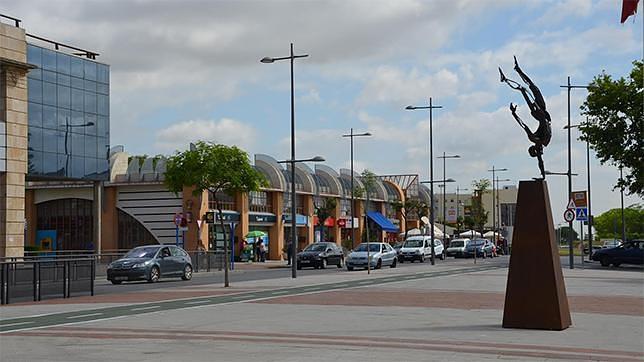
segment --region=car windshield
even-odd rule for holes
[[[156,253],[159,249],[159,247],[140,247],[131,250],[123,257],[126,258],[153,258]]]
[[[485,240],[473,240],[471,243],[471,245],[476,246],[481,246],[485,244]]]
[[[463,247],[464,245],[464,241],[460,240],[455,240],[450,243],[450,247]]]
[[[423,240],[417,239],[412,239],[405,241],[405,242],[403,247],[409,248],[422,247],[423,243]]]
[[[325,251],[327,247],[326,246],[325,244],[321,244],[317,243],[318,244],[312,244],[308,246],[303,250],[305,251]]]
[[[369,243],[369,251],[372,252],[379,252],[380,250],[380,244],[375,244],[371,243],[370,245]],[[355,251],[360,252],[366,252],[367,250],[367,244],[365,243],[361,244],[355,249]]]

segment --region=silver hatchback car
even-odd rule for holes
[[[377,270],[383,266],[389,266],[394,269],[397,265],[397,253],[389,243],[369,243],[362,243],[347,256],[345,260],[345,264],[349,272],[355,268],[367,268],[367,246],[369,249],[369,255],[370,267]]]

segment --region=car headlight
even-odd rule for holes
[[[141,262],[143,263],[138,263],[133,265],[132,268],[142,268],[146,266],[149,262]]]
[[[419,254],[422,252],[420,250],[416,250],[415,253],[415,254]]]

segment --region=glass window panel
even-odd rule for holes
[[[45,81],[52,83],[56,83],[57,81],[57,73],[56,73],[52,71],[43,70],[42,73],[42,80]]]
[[[43,106],[39,104],[29,102],[28,105],[28,116],[29,126],[40,127],[42,126],[42,108]]]
[[[109,85],[107,84],[97,83],[97,92],[103,94],[109,94]]]
[[[97,160],[94,158],[90,158],[88,157],[84,159],[85,163],[85,176],[96,176],[97,166]]]
[[[56,85],[52,83],[44,82],[43,83],[43,104],[55,106],[57,104],[56,95]]]
[[[87,157],[96,158],[97,156],[97,138],[93,136],[90,136],[86,135],[84,139],[85,139],[85,149],[84,156]]]
[[[65,155],[67,154],[71,154],[70,150],[71,144],[68,138],[65,137],[66,133],[65,130],[65,126],[63,125],[62,127],[58,129],[56,134],[57,136],[57,149],[58,153]],[[69,137],[69,134],[66,135]]]
[[[69,55],[62,53],[57,53],[57,68],[58,72],[65,74],[70,74],[70,68],[71,58]]]
[[[71,86],[74,88],[80,89],[84,89],[84,80],[80,78],[75,77],[71,77]]]
[[[56,52],[52,50],[46,49],[42,49],[42,68],[46,70],[50,70],[55,71],[56,69]]]
[[[97,174],[102,175],[103,179],[107,177],[109,172],[109,161],[106,159],[97,159]]]
[[[71,77],[67,75],[61,74],[57,74],[57,82],[59,85],[63,85],[70,86],[71,84]]]
[[[93,125],[84,127],[84,133],[87,135],[97,136],[97,116],[92,114],[85,114],[85,123],[83,124],[93,123]]]
[[[57,129],[60,130],[64,130],[65,127],[68,122],[70,122],[71,118],[71,111],[66,109],[58,109],[57,112],[57,118],[58,120],[57,125],[58,125]]]
[[[84,89],[88,91],[96,92],[97,88],[97,84],[95,81],[89,80],[84,80]]]
[[[85,79],[96,81],[97,79],[97,67],[95,62],[84,60],[84,67]]]
[[[27,62],[36,66],[41,67],[42,65],[42,48],[29,44],[27,44]]]
[[[84,108],[85,112],[94,113],[94,115],[97,111],[97,97],[96,93],[87,91],[85,91],[84,94]]]
[[[68,173],[69,166],[71,158],[70,157],[63,154],[58,154],[58,160],[57,165],[58,163],[58,169],[60,170],[60,174],[63,176],[70,176]]]
[[[97,110],[99,115],[105,115],[105,116],[109,115],[109,96],[101,94],[96,95],[98,99]]]
[[[72,57],[71,60],[71,75],[76,77],[83,78],[84,78],[84,73],[83,60],[80,58],[76,57]]]
[[[30,78],[37,79],[42,79],[42,70],[39,68],[35,69],[31,69],[28,74],[29,79]]]
[[[42,81],[29,78],[28,79],[28,100],[29,102],[33,102],[42,103]]]
[[[44,152],[43,155],[43,173],[52,176],[57,175],[59,170],[58,165],[58,158],[56,153]]]
[[[54,153],[58,151],[58,147],[57,144],[58,136],[57,138],[58,131],[53,129],[43,129],[43,151],[48,152],[54,152]]]
[[[109,153],[109,147],[108,138],[102,137],[98,137],[97,140],[97,158],[105,160],[108,159]]]
[[[42,174],[43,164],[43,153],[40,151],[29,151],[28,154],[28,173],[31,174]]]
[[[100,114],[97,118],[97,132],[99,136],[103,137],[107,137],[109,132],[109,118],[105,116],[100,116]]]
[[[83,111],[84,109],[84,91],[72,88],[71,93],[71,106],[72,110],[79,111]]]
[[[69,137],[71,138],[71,152],[73,156],[77,156],[81,157],[83,156],[85,151],[84,146],[84,140],[85,136],[83,135],[78,134],[74,133],[69,133]]]
[[[80,178],[81,178],[85,175],[84,170],[84,159],[85,158],[81,157],[72,156],[71,159],[71,177]]]
[[[28,148],[31,150],[38,151],[42,151],[42,128],[38,127],[29,127],[28,130]]]
[[[63,86],[59,85],[57,87],[57,99],[58,107],[67,109],[71,108],[71,88],[67,86]]]
[[[70,124],[84,124],[85,122],[84,118],[84,114],[85,113],[81,112],[72,111],[72,116]],[[78,133],[84,133],[84,130],[81,129],[80,131],[77,130],[73,130],[73,132]]]
[[[97,64],[97,80],[102,83],[106,83],[105,84],[109,83],[109,68],[107,65],[101,64]]]
[[[43,111],[42,126],[46,128],[55,129],[56,129],[58,124],[57,119],[57,111],[56,107],[47,106],[43,106]]]

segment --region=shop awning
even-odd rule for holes
[[[390,232],[397,232],[400,230],[393,223],[382,214],[380,212],[374,211],[369,211],[367,214],[369,218],[379,225],[383,231]]]

